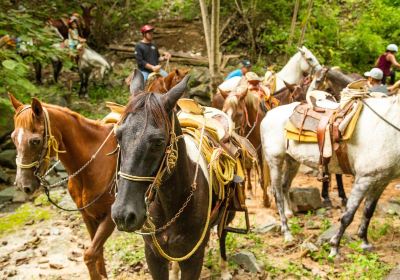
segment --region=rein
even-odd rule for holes
[[[363,99],[361,99],[362,103],[366,106],[376,115],[386,123],[392,127],[396,130],[400,132],[400,127],[398,127],[393,124],[386,119],[378,113]]]
[[[55,201],[51,199],[50,194],[50,188],[60,185],[65,182],[75,177],[83,171],[97,156],[100,151],[113,133],[112,129],[103,142],[96,151],[86,163],[82,165],[79,169],[72,174],[61,180],[52,184],[49,184],[45,177],[56,167],[60,161],[58,159],[58,153],[66,153],[66,151],[62,151],[58,150],[58,143],[51,131],[50,120],[47,109],[43,107],[44,117],[44,124],[45,129],[44,136],[44,143],[41,155],[38,160],[28,164],[23,164],[16,159],[17,166],[23,169],[29,169],[36,166],[34,173],[35,177],[39,180],[40,184],[43,188],[49,202],[57,208],[62,210],[71,212],[74,211],[81,211],[87,208],[92,205],[102,197],[108,190],[112,188],[115,177],[113,174],[113,178],[109,184],[111,187],[106,189],[103,193],[98,196],[93,200],[86,205],[82,207],[74,209],[70,209],[64,208],[58,205]],[[40,172],[41,167],[44,162],[49,162],[51,158],[51,150],[55,150],[57,162],[52,166],[46,170],[41,173]],[[20,110],[16,115],[17,116],[22,112],[32,107],[29,105]]]
[[[137,231],[134,233],[144,236],[151,236],[154,245],[161,256],[170,261],[182,261],[186,260],[192,256],[203,242],[209,226],[212,204],[212,193],[213,191],[212,184],[209,184],[209,200],[206,221],[200,238],[193,248],[185,255],[181,257],[173,257],[167,254],[161,247],[156,237],[156,234],[166,230],[169,227],[177,220],[186,208],[194,195],[194,193],[197,188],[197,180],[199,165],[205,130],[205,122],[203,125],[201,131],[198,157],[197,159],[195,172],[190,192],[182,206],[170,220],[160,228],[156,228],[150,216],[149,209],[150,204],[154,199],[154,190],[160,187],[164,178],[164,174],[166,173],[170,175],[174,170],[178,157],[178,141],[183,138],[184,135],[176,136],[175,129],[175,113],[172,117],[169,144],[166,148],[164,157],[156,174],[154,177],[135,176],[118,171],[119,176],[124,179],[135,182],[150,182],[149,189],[146,191],[145,198],[147,222],[150,227],[144,226],[142,228],[148,232]],[[119,161],[118,159],[117,170],[119,169]]]

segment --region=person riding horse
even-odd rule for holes
[[[396,61],[395,55],[398,51],[398,46],[394,44],[389,44],[386,49],[386,51],[384,54],[380,55],[375,64],[375,67],[378,68],[383,71],[382,84],[386,84],[386,79],[389,75],[390,77],[390,83],[388,84],[393,85],[395,82],[395,72],[390,68],[393,66],[397,68],[400,68],[400,64]]]
[[[245,59],[246,60],[241,61],[241,63],[242,67],[235,70],[229,73],[225,79],[226,80],[228,80],[234,77],[241,77],[245,75],[251,70],[252,65],[250,61]]]
[[[154,27],[150,25],[145,25],[141,27],[140,32],[142,33],[143,39],[136,45],[135,50],[135,54],[139,70],[142,72],[145,82],[150,74],[150,73],[155,72],[159,73],[161,76],[165,77],[169,74],[164,70],[162,69],[159,63],[165,60],[169,60],[171,57],[171,53],[165,52],[163,56],[160,57],[159,51],[155,44],[152,43],[153,39],[153,35]]]
[[[388,94],[388,90],[387,86],[382,84],[382,80],[384,76],[384,74],[382,70],[378,68],[373,68],[369,71],[364,73],[364,76],[368,78],[368,84],[370,93],[371,92],[378,92],[386,94]]]

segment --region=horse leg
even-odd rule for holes
[[[347,205],[345,213],[342,216],[340,222],[341,222],[339,230],[332,238],[330,241],[331,247],[330,257],[334,257],[339,253],[339,249],[340,241],[346,229],[351,223],[358,208],[361,202],[367,193],[368,189],[373,188],[376,183],[375,179],[368,177],[356,177]]]
[[[377,191],[368,193],[366,199],[364,207],[363,216],[358,232],[358,236],[362,239],[361,249],[367,250],[372,249],[372,245],[369,243],[367,235],[368,235],[368,229],[371,218],[376,208],[377,203],[384,189],[385,184],[382,184],[382,188],[381,186]]]
[[[53,78],[55,83],[59,82],[58,81],[59,76],[62,68],[62,62],[58,59],[52,59],[53,73]]]
[[[285,162],[285,166],[283,176],[283,181],[282,186],[284,197],[285,217],[289,218],[293,216],[293,213],[291,209],[290,204],[289,190],[292,182],[299,168],[300,164],[292,158],[291,157],[287,155],[286,158]]]
[[[35,71],[35,75],[36,83],[38,84],[42,84],[42,65],[40,61],[36,61],[33,63]]]
[[[188,259],[179,263],[179,264],[181,271],[181,280],[188,280],[199,279],[200,277],[201,272],[202,268],[205,249],[206,241],[204,241],[202,245],[197,251],[196,253],[195,253]]]
[[[346,194],[344,188],[342,174],[335,174],[338,190],[339,197],[340,197],[342,202],[342,206],[344,206],[345,207],[347,203],[347,199]]]
[[[155,251],[149,246],[147,242],[145,242],[145,255],[149,270],[151,275],[154,280],[168,280],[169,278],[169,274],[168,261],[162,257],[159,257],[161,256],[155,254]]]
[[[84,82],[85,76],[84,78],[85,74],[81,71],[79,71],[80,83],[79,96],[81,99],[84,95]]]
[[[270,198],[268,194],[268,190],[265,184],[264,171],[265,168],[268,168],[264,165],[266,164],[263,159],[262,151],[261,147],[257,152],[259,161],[260,169],[260,175],[259,173],[260,179],[260,184],[263,191],[263,201],[264,207],[268,208],[271,206],[271,202]]]
[[[93,219],[88,216],[84,213],[82,213],[82,217],[83,219],[90,236],[92,242],[98,227],[98,223]],[[101,279],[101,277],[96,268],[95,261],[91,260],[86,257],[86,249],[84,255],[84,260],[89,272],[90,278],[91,279]]]
[[[84,254],[84,259],[87,266],[95,269],[96,273],[96,278],[92,278],[92,272],[90,275],[92,279],[101,279],[102,277],[107,278],[103,253],[103,248],[104,244],[113,231],[115,226],[111,218],[111,213],[108,213],[106,217],[99,223],[97,229],[95,230],[95,234],[89,247]]]
[[[291,242],[293,239],[293,237],[288,226],[287,219],[285,215],[285,207],[283,190],[282,181],[282,173],[283,161],[284,161],[282,157],[270,157],[268,163],[269,163],[271,180],[271,186],[273,190],[275,197],[276,203],[281,220],[282,228],[282,233],[284,234],[284,238],[285,242]]]
[[[253,199],[254,195],[252,186],[251,181],[251,168],[247,168],[246,171],[246,175],[247,179],[246,177],[247,185],[247,193],[249,194],[249,198],[252,199]]]
[[[219,237],[220,253],[220,261],[221,279],[224,280],[228,280],[232,279],[232,275],[230,273],[228,269],[228,266],[226,252],[226,237],[228,232],[224,230],[223,230],[220,239]]]
[[[329,173],[329,180],[323,180],[322,185],[322,190],[321,195],[323,199],[323,206],[327,208],[331,208],[332,207],[332,203],[329,196],[329,189],[331,182],[331,176]],[[326,175],[327,174],[322,175],[325,177]]]

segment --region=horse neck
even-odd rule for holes
[[[175,77],[175,74],[173,73],[171,73],[167,75],[164,79],[165,89],[167,90],[171,89],[172,86],[171,86],[173,78]]]
[[[103,126],[85,118],[76,113],[52,107],[47,107],[49,114],[51,129],[52,133],[55,137],[59,145],[59,149],[65,151],[65,153],[59,153],[59,157],[69,174],[70,174],[78,169],[87,162],[100,146],[110,132],[112,128],[111,126]],[[111,151],[116,145],[115,140],[113,136],[104,148],[105,151]],[[91,168],[95,168],[95,164],[92,164],[81,173],[83,174]]]
[[[285,85],[280,79],[285,81],[286,83],[291,84],[298,84],[303,76],[303,72],[300,67],[301,54],[297,52],[289,61],[282,69],[282,70],[277,73],[278,78],[276,92],[286,86]]]
[[[158,194],[158,198],[163,215],[167,220],[171,219],[178,211],[185,201],[188,196],[189,196],[191,184],[193,183],[193,167],[190,166],[185,143],[185,141],[182,136],[178,143],[178,158],[173,172],[158,189],[157,194]],[[175,119],[175,130],[178,137],[183,134],[176,118]],[[191,209],[192,202],[187,206]]]

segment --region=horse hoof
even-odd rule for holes
[[[334,247],[332,247],[329,255],[328,258],[334,258],[338,256],[339,252],[338,248]]]
[[[324,208],[328,208],[328,209],[332,208],[333,205],[332,204],[331,200],[323,200],[323,204],[322,202]]]
[[[285,232],[284,235],[284,242],[286,243],[290,243],[294,241],[294,239],[291,233],[289,232]]]
[[[372,245],[368,243],[362,242],[362,245],[361,243],[360,248],[364,251],[371,251],[373,250],[373,246]]]
[[[289,219],[293,217],[294,217],[294,215],[292,211],[288,210],[285,211],[285,217],[286,215],[287,219]]]

